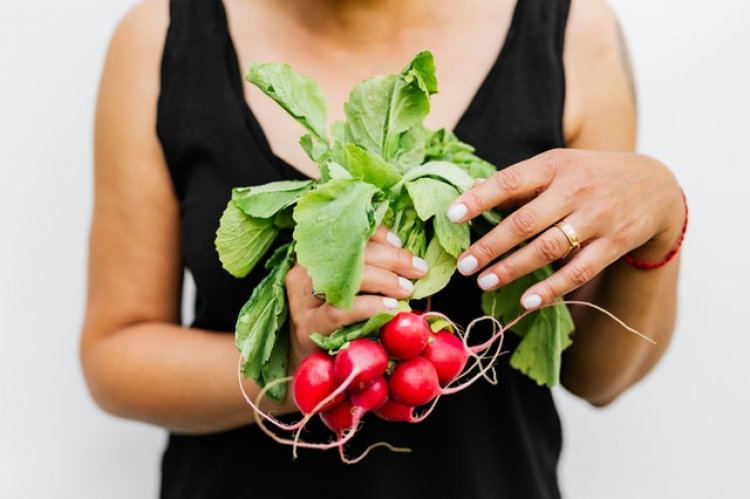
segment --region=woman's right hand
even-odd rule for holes
[[[289,304],[291,344],[289,373],[293,373],[301,361],[317,348],[310,340],[310,335],[315,332],[326,335],[344,326],[364,321],[379,312],[397,309],[398,300],[408,298],[413,292],[412,280],[423,277],[428,271],[427,263],[401,247],[400,239],[384,226],[380,226],[367,244],[365,250],[365,270],[360,289],[361,294],[355,297],[353,308],[349,311],[338,309],[314,294],[312,282],[305,268],[297,263],[286,276],[286,287]]]

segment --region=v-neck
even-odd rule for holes
[[[312,178],[273,152],[266,134],[256,116],[245,97],[243,89],[244,81],[243,74],[240,69],[240,62],[229,24],[224,1],[220,0],[219,4],[226,31],[229,69],[232,74],[239,75],[240,84],[231,87],[238,89],[238,96],[254,140],[266,158],[273,164],[285,172],[285,176],[297,179],[308,179]],[[460,137],[460,130],[474,113],[482,108],[483,104],[492,91],[494,81],[498,78],[508,51],[514,39],[524,0],[516,0],[513,10],[511,20],[495,60],[453,128]]]

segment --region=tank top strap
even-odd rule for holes
[[[248,180],[243,175],[248,163],[257,169],[264,165],[263,152],[254,142],[250,133],[236,53],[229,33],[224,6],[221,0],[170,0],[170,22],[163,49],[157,119],[157,131],[167,162],[175,189],[179,195],[183,188],[193,157],[204,157],[215,173],[229,175],[237,180],[237,186]],[[242,150],[247,164],[240,167],[234,156]]]
[[[562,118],[565,96],[565,80],[563,60],[565,30],[571,0],[518,0],[512,23],[498,61],[456,130],[458,136],[469,143],[476,145],[479,154],[500,167],[525,159],[541,150],[565,146]]]
[[[162,62],[162,86],[169,89],[170,76],[190,74],[196,71],[211,78],[213,67],[205,67],[213,60],[216,65],[226,63],[227,47],[231,45],[222,0],[170,0],[169,8],[170,14],[170,23],[166,38]],[[216,57],[221,54],[225,57]]]

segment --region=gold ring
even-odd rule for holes
[[[567,257],[572,251],[580,248],[580,240],[575,229],[571,225],[563,221],[554,224],[554,226],[563,232],[569,243],[569,246],[567,250],[559,259],[563,259]]]

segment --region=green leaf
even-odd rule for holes
[[[310,134],[305,134],[299,138],[299,143],[310,159],[316,163],[321,163],[328,157],[329,149],[328,144]]]
[[[345,133],[339,132],[337,140],[343,144],[347,142],[354,143],[373,153],[382,156],[387,117],[391,96],[398,78],[395,74],[387,76],[375,76],[360,83],[351,90],[348,101],[344,104],[344,108],[347,119],[345,126]]]
[[[392,187],[400,181],[402,177],[396,168],[384,161],[381,157],[354,144],[347,144],[344,149],[349,170],[354,178],[359,179],[374,185],[382,190],[386,190]]]
[[[293,228],[295,224],[292,215],[293,211],[294,210],[290,207],[279,212],[274,218],[274,223],[279,230]]]
[[[269,359],[265,362],[261,368],[261,378],[262,382],[261,386],[265,387],[268,383],[287,376],[288,348],[289,339],[287,334],[280,334],[278,336]],[[286,393],[287,385],[282,383],[274,386],[267,393],[270,398],[278,402],[282,401]]]
[[[446,252],[439,243],[438,239],[433,237],[428,246],[424,257],[429,266],[429,270],[426,276],[416,281],[412,299],[421,299],[435,294],[441,290],[448,284],[456,269],[456,258]]]
[[[299,262],[307,269],[316,291],[326,295],[326,300],[338,308],[349,310],[359,289],[364,271],[364,252],[365,244],[376,228],[373,224],[375,217],[372,199],[377,191],[375,186],[350,179],[337,179],[328,182],[305,194],[298,202],[294,212],[294,218],[297,224],[293,236]]]
[[[216,233],[215,245],[223,268],[236,277],[245,277],[254,267],[271,246],[278,233],[278,229],[272,219],[250,217],[237,206],[234,201],[230,200],[220,220],[219,227]]]
[[[251,66],[245,78],[274,100],[311,133],[324,143],[329,143],[325,131],[327,121],[326,112],[326,103],[321,90],[315,81],[297,73],[288,64],[266,64],[256,63]]]
[[[272,355],[279,331],[286,320],[287,314],[287,307],[284,288],[285,277],[294,262],[292,244],[287,244],[277,249],[266,265],[271,270],[254,289],[252,295],[239,312],[235,330],[235,342],[244,359],[242,370],[244,376],[262,383],[261,374],[261,367],[268,362]]]
[[[472,146],[461,141],[457,138],[453,132],[445,129],[441,129],[434,132],[428,140],[425,153],[426,159],[431,160],[441,160],[450,162],[455,164],[468,173],[474,179],[487,178],[498,171],[493,165],[483,160],[474,154],[475,150]]]
[[[430,316],[427,320],[431,330],[435,333],[442,331],[448,331],[451,333],[455,333],[454,328],[452,323],[447,320],[440,317]]]
[[[403,194],[396,204],[394,211],[394,219],[391,225],[391,229],[398,235],[402,242],[404,248],[413,254],[420,257],[424,257],[427,245],[427,237],[425,223],[418,216],[412,204],[408,194]]]
[[[411,169],[406,172],[404,176],[404,182],[408,182],[423,177],[428,177],[440,179],[451,184],[457,188],[462,192],[470,189],[473,185],[475,179],[470,176],[467,172],[455,164],[445,161],[431,161],[420,166]]]
[[[570,336],[574,329],[573,321],[567,308],[563,303],[555,306],[538,310],[533,314],[533,320],[528,327],[520,343],[511,357],[511,366],[519,370],[536,381],[539,385],[554,386],[559,384],[562,355],[562,351],[571,344]]]
[[[326,181],[334,179],[351,179],[352,177],[351,173],[341,165],[333,161],[329,161],[321,165],[321,172],[325,172]]]
[[[232,199],[236,205],[250,217],[265,218],[271,218],[285,208],[295,203],[301,195],[312,187],[313,180],[284,180],[256,186],[236,188],[232,192]]]
[[[430,178],[419,178],[405,184],[406,188],[420,219],[424,221],[434,217],[433,225],[438,239],[443,248],[451,255],[457,258],[470,244],[469,226],[465,223],[455,224],[447,218],[447,210],[451,203],[458,197],[459,193],[453,186],[442,181]]]
[[[394,160],[401,149],[401,135],[415,126],[420,125],[429,111],[429,96],[437,91],[433,56],[428,52],[421,52],[397,75],[379,76],[368,79],[354,87],[345,106],[345,113],[347,118],[346,131],[346,141],[356,144],[373,153],[381,156],[387,162]]]
[[[339,329],[327,336],[322,335],[319,333],[313,333],[310,338],[312,342],[322,349],[326,350],[333,355],[347,344],[353,340],[370,336],[393,318],[397,313],[411,310],[407,302],[401,300],[397,311],[379,312],[366,321],[362,322]]]
[[[426,50],[416,55],[409,65],[403,69],[396,82],[395,87],[392,93],[386,123],[383,147],[383,157],[387,161],[395,157],[400,145],[401,134],[416,125],[420,125],[429,112],[430,108],[429,96],[437,92],[437,84],[434,61],[432,54]]]
[[[573,322],[567,307],[562,303],[548,308],[544,308],[530,314],[513,327],[512,331],[523,338],[511,358],[511,365],[529,376],[541,385],[553,386],[559,383],[559,375],[562,351],[571,344],[571,335],[574,329]],[[506,324],[518,317],[525,311],[520,303],[520,298],[528,288],[552,274],[553,270],[549,265],[515,280],[491,292],[484,292],[482,299],[482,308],[486,314],[496,317]]]
[[[424,163],[425,157],[426,143],[432,132],[421,125],[417,125],[410,128],[409,130],[402,133],[399,142],[399,148],[395,153],[392,162],[397,169],[401,172],[405,172]]]

